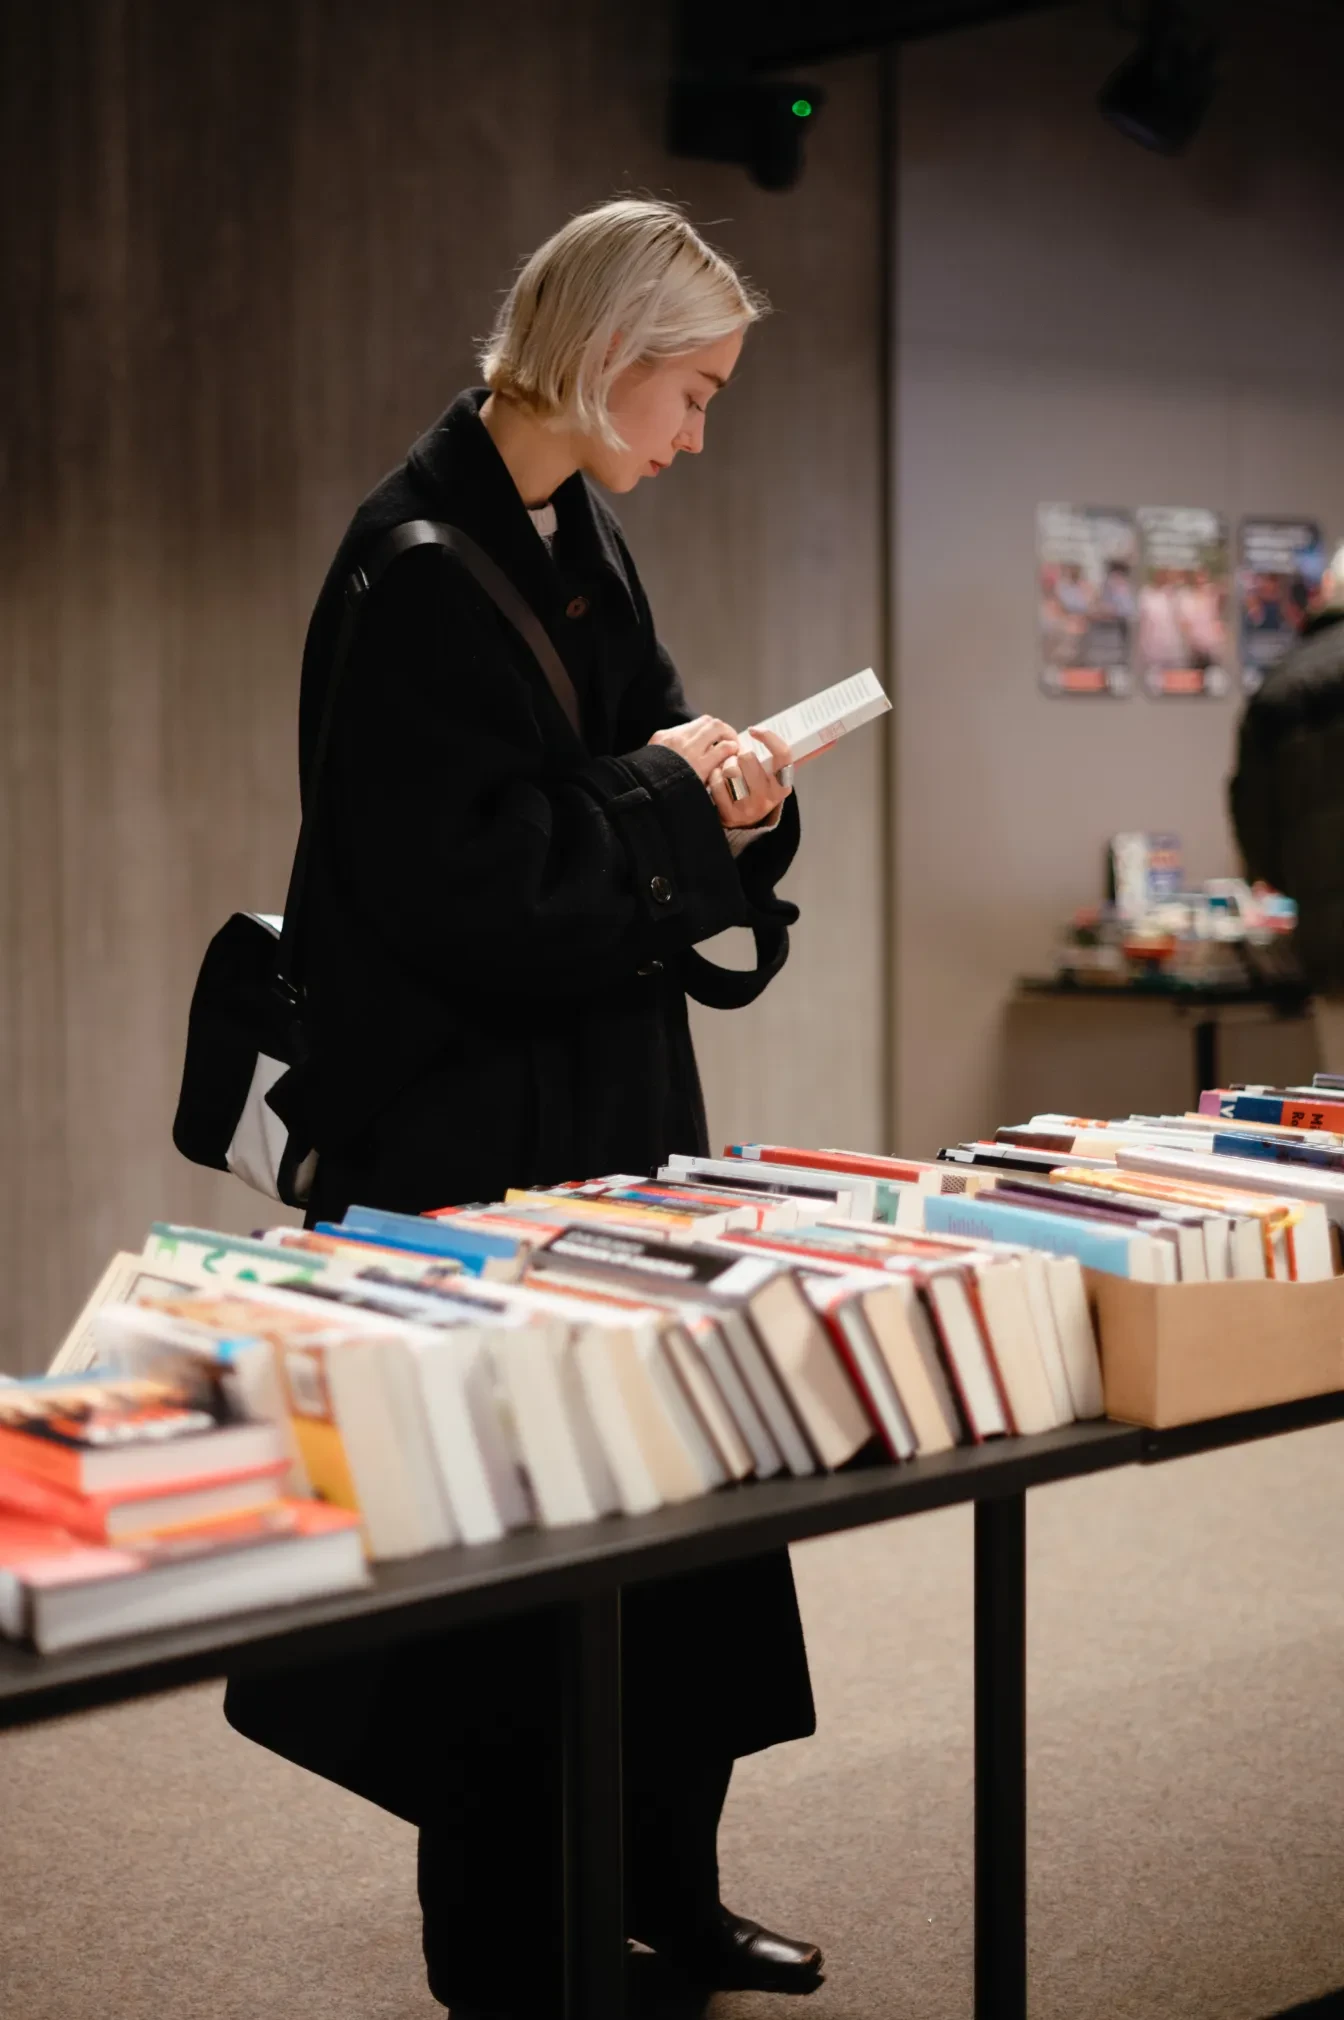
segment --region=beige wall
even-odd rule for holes
[[[152,0],[4,0],[0,7],[0,148],[8,197],[0,301],[5,430],[0,476],[0,1001],[0,1368],[40,1368],[112,1249],[138,1244],[156,1215],[248,1228],[276,1214],[253,1194],[184,1165],[168,1142],[190,985],[207,937],[233,907],[279,904],[295,828],[294,713],[302,629],[331,550],[356,501],[472,374],[471,349],[516,258],[573,208],[629,185],[679,194],[772,293],[780,312],[752,341],[741,380],[713,411],[710,453],[632,503],[625,517],[661,622],[695,697],[734,718],[763,713],[875,657],[879,618],[876,64],[839,66],[807,179],[794,195],[764,195],[738,171],[670,162],[658,147],[666,66],[661,12],[603,0],[468,10],[432,0],[207,0],[187,9]],[[878,750],[858,740],[806,783],[808,850],[790,884],[806,913],[789,973],[759,1008],[699,1022],[713,1131],[871,1137],[880,1075]]]
[[[1222,86],[1205,128],[1184,161],[1150,155],[1104,126],[1092,105],[1098,85],[1129,45],[1097,3],[913,45],[902,58],[897,180],[900,230],[896,549],[899,722],[895,1034],[900,1147],[917,1153],[1010,1118],[1002,1016],[1015,976],[1044,967],[1057,925],[1100,894],[1105,837],[1119,827],[1177,828],[1196,878],[1235,866],[1222,803],[1238,703],[1047,700],[1036,687],[1033,551],[1037,501],[1209,504],[1225,511],[1313,513],[1344,536],[1344,157],[1335,101],[1344,37],[1337,10],[1290,0],[1270,11],[1226,4]]]

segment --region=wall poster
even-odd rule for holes
[[[1306,618],[1318,607],[1322,580],[1328,561],[1320,524],[1306,519],[1245,517],[1241,522],[1239,566],[1237,579],[1242,687],[1247,694],[1256,692],[1266,674],[1296,639]]]
[[[1228,592],[1229,588],[1226,525],[1221,515],[1204,507],[1142,506],[1137,511],[1142,549],[1138,618],[1139,660],[1143,685],[1149,696],[1221,698],[1229,692]]]
[[[1132,655],[1136,602],[1137,536],[1133,514],[1125,510],[1060,504],[1040,504],[1037,509],[1038,592],[1041,657],[1040,682],[1047,694],[1127,696],[1133,688]]]

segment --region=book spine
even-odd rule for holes
[[[441,1221],[430,1217],[404,1215],[356,1206],[350,1208],[342,1224],[320,1223],[316,1231],[347,1239],[353,1235],[372,1236],[394,1246],[412,1247],[430,1253],[450,1255],[466,1263],[481,1262],[490,1257],[511,1257],[518,1245],[506,1236],[461,1226],[456,1220]]]
[[[1239,1157],[1252,1157],[1269,1161],[1279,1161],[1284,1157],[1280,1146],[1271,1139],[1249,1135],[1241,1135],[1224,1132],[1212,1132],[1209,1141],[1210,1152],[1216,1155]]]
[[[466,1230],[454,1230],[452,1235],[440,1236],[432,1232],[423,1239],[417,1234],[387,1234],[328,1223],[318,1223],[315,1232],[335,1236],[342,1240],[367,1246],[373,1256],[381,1248],[399,1249],[423,1256],[428,1260],[454,1261],[460,1264],[464,1272],[480,1276],[487,1261],[500,1257],[512,1260],[518,1245],[502,1237],[490,1238],[501,1244],[486,1250],[475,1245],[478,1238],[470,1238]]]
[[[999,1204],[984,1196],[927,1195],[924,1202],[925,1224],[928,1231],[986,1239],[1014,1241],[1051,1252],[1075,1255],[1086,1266],[1122,1276],[1134,1275],[1133,1264],[1135,1236],[1041,1210]]]
[[[1334,1133],[1344,1132],[1344,1103],[1336,1101],[1311,1103],[1270,1096],[1231,1093],[1220,1096],[1220,1106],[1216,1112],[1220,1117],[1239,1121],[1260,1122],[1305,1131],[1319,1130]]]

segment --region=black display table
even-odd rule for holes
[[[1220,1009],[1246,1006],[1270,1007],[1278,1018],[1303,1018],[1310,1010],[1311,994],[1305,984],[1295,982],[1267,983],[1248,982],[1243,986],[1212,986],[1155,982],[1080,982],[1064,978],[1023,977],[1016,986],[1024,996],[1102,1002],[1163,1003],[1190,1014],[1193,1045],[1191,1064],[1194,1108],[1202,1091],[1221,1085],[1218,1042]]]
[[[376,1568],[371,1588],[357,1593],[44,1658],[0,1643],[0,1726],[22,1724],[211,1677],[252,1664],[275,1665],[385,1644],[482,1618],[563,1605],[574,1624],[566,1734],[566,2020],[623,2020],[625,1987],[621,1841],[620,1607],[622,1587],[754,1554],[763,1549],[968,1501],[975,1502],[975,2020],[1026,2020],[1026,1612],[1025,1495],[1029,1488],[1131,1464],[1157,1461],[1344,1418],[1344,1393],[1169,1432],[1152,1432],[1109,1422],[1075,1425],[1038,1437],[1005,1440],[895,1467],[876,1466],[816,1479],[754,1483],[651,1515],[519,1535],[494,1545],[455,1548]]]

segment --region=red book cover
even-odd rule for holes
[[[871,1395],[863,1370],[854,1354],[844,1327],[837,1314],[836,1305],[855,1294],[853,1281],[840,1280],[816,1298],[809,1299],[826,1329],[830,1341],[847,1373],[866,1414],[873,1426],[888,1457],[895,1462],[900,1463],[907,1455],[898,1449],[889,1436],[880,1412]]]
[[[1009,1433],[1016,1434],[1017,1426],[994,1348],[991,1332],[985,1318],[977,1277],[974,1268],[967,1266],[964,1270],[963,1277],[968,1299],[983,1342],[987,1360]]]
[[[847,1173],[905,1183],[917,1183],[923,1168],[917,1163],[892,1157],[838,1150],[817,1150],[765,1144],[727,1145],[723,1155],[750,1163],[791,1165],[843,1175]]]

